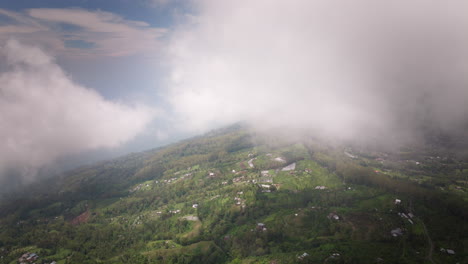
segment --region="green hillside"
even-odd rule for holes
[[[130,155],[110,161],[78,169],[24,188],[21,193],[5,197],[0,207],[0,263],[18,263],[18,259],[25,253],[36,253],[39,257],[36,263],[176,263],[468,263],[468,162],[434,150],[406,148],[397,153],[357,150],[350,147],[333,147],[311,138],[283,143],[278,138],[249,133],[242,126],[234,126],[162,148]]]

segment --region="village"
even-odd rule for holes
[[[339,244],[340,238],[346,237],[362,241],[374,237],[391,244],[417,237],[423,244],[407,244],[415,258],[428,258],[429,250],[433,258],[460,257],[460,249],[452,244],[440,241],[415,207],[415,200],[405,192],[386,193],[382,186],[374,187],[358,182],[352,178],[355,174],[341,175],[339,170],[358,163],[369,176],[381,180],[385,177],[404,181],[408,176],[398,175],[394,166],[407,166],[410,171],[418,169],[423,172],[428,165],[427,161],[413,158],[397,159],[386,153],[368,154],[350,148],[332,153],[318,152],[311,154],[304,145],[298,144],[280,149],[251,149],[235,153],[223,162],[199,163],[163,171],[160,176],[137,181],[126,189],[121,196],[98,203],[87,201],[68,209],[76,215],[54,215],[34,218],[34,224],[55,225],[66,223],[78,229],[93,225],[101,225],[119,229],[119,234],[115,239],[122,241],[138,234],[143,234],[151,240],[145,248],[149,253],[155,250],[188,249],[193,244],[200,243],[201,237],[220,238],[228,245],[236,244],[244,254],[255,254],[272,249],[271,245],[281,245],[281,240],[269,240],[273,237],[293,241],[297,238],[307,243],[297,246],[290,256],[296,261],[305,263],[319,260],[330,262],[346,259],[350,252]],[[329,165],[325,155],[339,155],[341,164]],[[21,255],[23,263],[34,263],[41,259],[33,260],[34,256]],[[32,224],[31,220],[20,220],[16,223],[22,228]],[[375,255],[373,261],[385,261],[389,259],[385,254]],[[255,248],[244,247],[244,241],[255,241]],[[463,192],[462,184],[460,190],[451,185],[451,189]],[[44,255],[44,251],[36,251],[39,255]],[[158,230],[171,230],[164,233]],[[321,250],[322,244],[328,247]]]

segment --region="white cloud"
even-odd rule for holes
[[[0,9],[0,15],[8,17],[14,22],[0,26],[0,41],[5,41],[12,37],[19,39],[23,42],[42,46],[64,56],[122,56],[145,53],[147,56],[154,55],[161,47],[159,39],[165,34],[166,30],[161,28],[155,28],[144,22],[128,20],[109,12],[97,11],[91,11],[77,8],[69,9],[38,8],[19,13]],[[78,41],[89,44],[89,47],[74,47],[66,44],[71,41]],[[63,25],[75,27],[72,30],[64,29]]]
[[[169,56],[172,69],[169,85],[168,97],[183,127],[188,126],[195,130],[203,130],[241,120],[246,120],[263,127],[305,128],[336,137],[351,138],[373,136],[387,137],[411,134],[421,126],[427,125],[447,129],[457,128],[468,117],[468,107],[464,101],[467,97],[468,20],[464,10],[468,8],[466,3],[441,1],[380,1],[362,0],[356,1],[320,0],[270,1],[266,0],[234,1],[198,1],[198,13],[172,33]]]
[[[51,57],[38,48],[23,45],[16,41],[12,40],[0,48],[0,56],[6,63],[7,70],[0,73],[0,141],[0,172],[11,169],[20,169],[24,177],[32,176],[36,170],[63,156],[93,149],[115,147],[131,139],[143,130],[155,115],[155,110],[142,106],[130,106],[106,100],[96,92],[73,82],[54,61]]]

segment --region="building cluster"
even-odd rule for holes
[[[237,183],[242,182],[245,178],[245,176],[239,176],[241,177],[237,177],[233,179],[233,183]]]
[[[235,204],[238,206],[241,206],[243,209],[245,206],[245,199],[244,199],[239,196],[244,194],[243,193],[242,191],[238,192],[237,191],[237,195],[238,196],[234,197]]]
[[[400,213],[399,211],[398,215],[403,218],[408,220],[408,222],[410,222],[411,224],[415,224],[414,223],[412,219],[415,216],[411,213],[406,214],[404,213]]]

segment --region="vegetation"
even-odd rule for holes
[[[448,155],[422,149],[408,148],[399,153],[386,153],[367,150],[355,151],[349,147],[331,147],[312,139],[305,139],[285,145],[276,139],[249,134],[242,127],[234,126],[163,148],[130,155],[114,160],[75,170],[23,189],[20,194],[12,194],[3,198],[0,210],[0,263],[15,263],[26,251],[39,254],[38,263],[191,263],[463,263],[468,263],[468,230],[468,162]]]

